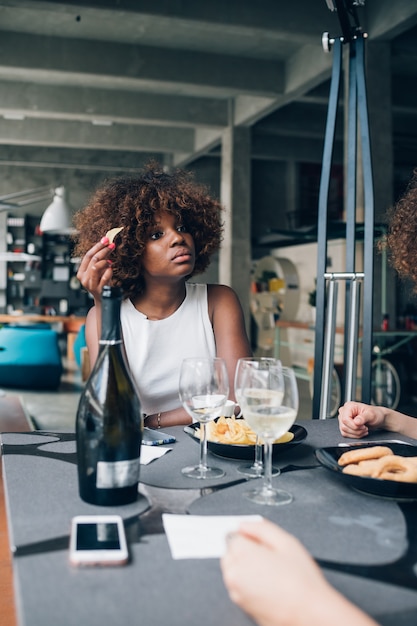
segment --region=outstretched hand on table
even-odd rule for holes
[[[361,438],[367,436],[370,430],[379,429],[383,429],[405,435],[417,439],[417,419],[403,414],[397,411],[383,407],[370,405],[359,402],[349,401],[340,407],[338,416],[340,432],[344,437],[355,438]]]
[[[221,562],[223,577],[231,599],[252,617],[259,626],[324,626],[336,623],[340,626],[375,626],[375,622],[349,602],[328,583],[317,565],[299,541],[294,537],[269,521],[264,520],[260,522],[243,524],[237,533],[230,538],[227,551]]]

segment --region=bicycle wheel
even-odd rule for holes
[[[341,385],[339,376],[337,371],[333,366],[331,377],[331,388],[330,409],[330,413],[327,417],[332,418],[336,416],[341,405]],[[313,398],[314,388],[314,377],[315,376],[311,375],[309,383],[310,394]]]
[[[400,401],[401,389],[400,379],[397,371],[394,365],[386,359],[382,358],[373,361],[371,365],[371,403],[375,405],[382,406],[393,409],[396,409]]]

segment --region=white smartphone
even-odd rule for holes
[[[91,516],[81,515],[73,518],[71,523],[70,546],[70,562],[75,565],[120,565],[125,564],[128,560],[128,552],[126,538],[122,518],[118,515],[95,515]]]

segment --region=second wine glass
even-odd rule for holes
[[[266,357],[241,357],[237,363],[235,372],[234,389],[236,399],[242,410],[241,392],[242,386],[242,381],[247,363],[252,364],[252,367],[262,370],[271,365],[281,366],[281,362],[277,359]],[[263,443],[257,433],[254,451],[255,449],[255,455],[253,463],[247,463],[240,465],[236,468],[237,472],[249,478],[260,478],[263,474],[264,470],[263,453]],[[271,469],[272,475],[277,475],[280,471],[273,467]]]
[[[265,459],[264,482],[261,488],[254,489],[244,494],[251,500],[259,504],[270,505],[280,505],[290,503],[293,495],[283,490],[274,488],[271,481],[272,451],[273,441],[287,432],[294,423],[298,410],[298,389],[294,371],[290,368],[267,365],[262,373],[252,367],[248,366],[242,380],[242,407],[246,420],[251,428],[265,441]]]
[[[225,361],[220,358],[188,358],[183,360],[180,373],[179,390],[179,395],[184,408],[192,418],[200,423],[200,460],[199,465],[183,468],[182,473],[190,478],[203,479],[222,477],[225,473],[221,468],[207,466],[207,445],[206,424],[219,415],[219,411],[228,398],[229,390],[228,376]]]

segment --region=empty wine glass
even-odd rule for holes
[[[234,386],[235,397],[242,410],[242,405],[240,399],[240,395],[242,374],[245,369],[245,363],[248,362],[255,364],[254,367],[262,368],[262,364],[270,363],[271,364],[280,364],[281,362],[277,359],[265,357],[245,357],[239,359],[236,366]],[[236,468],[238,472],[250,478],[258,478],[262,476],[264,471],[263,454],[263,444],[258,434],[256,435],[255,448],[255,455],[254,462],[240,465]],[[272,475],[277,475],[280,471],[275,468],[271,468]]]
[[[265,364],[262,372],[249,363],[245,368],[245,372],[242,377],[241,399],[243,412],[246,420],[250,426],[264,441],[265,449],[265,458],[264,481],[261,487],[250,491],[245,494],[249,499],[259,504],[272,505],[279,505],[286,504],[292,501],[292,495],[286,491],[272,487],[271,473],[272,459],[272,446],[274,441],[288,431],[295,421],[297,415],[299,399],[297,383],[294,371],[287,367],[280,367],[270,364]]]
[[[219,415],[219,410],[225,403],[228,397],[229,389],[228,375],[225,361],[220,358],[188,358],[183,360],[180,373],[179,390],[179,395],[184,408],[192,418],[200,423],[200,460],[199,465],[183,468],[182,473],[190,478],[205,479],[222,477],[225,473],[221,468],[207,466],[207,444],[206,423],[212,420]]]

